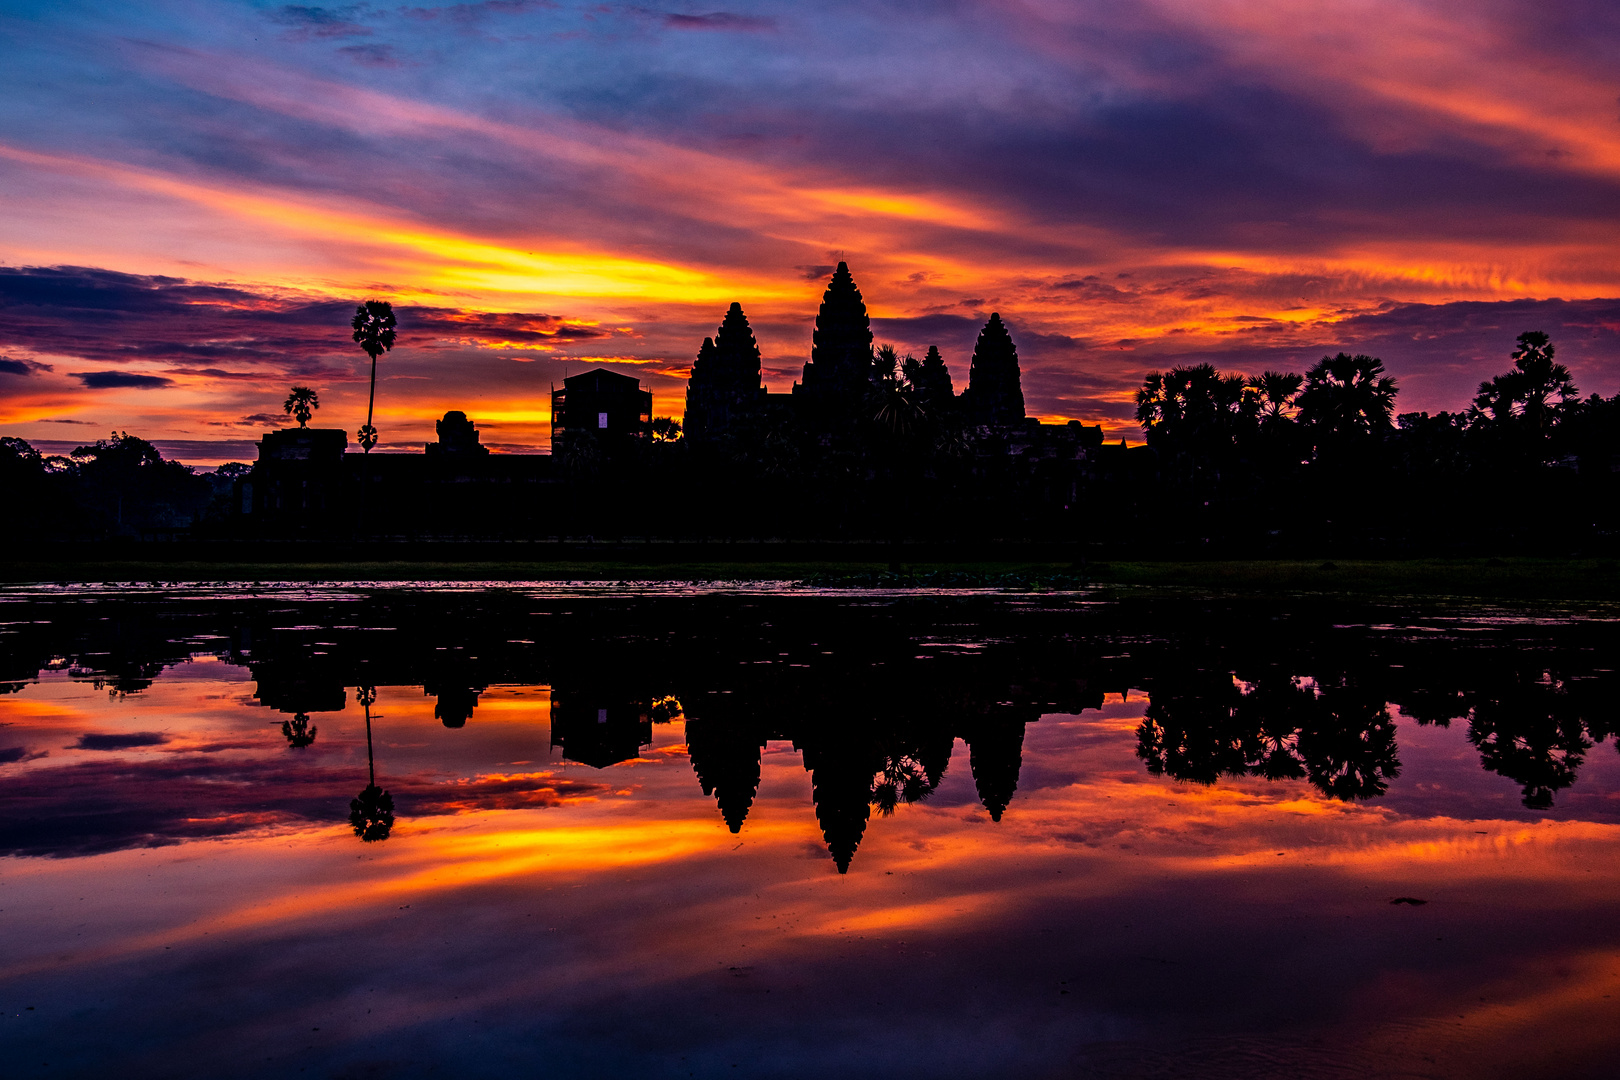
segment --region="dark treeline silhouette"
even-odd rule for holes
[[[1620,526],[1620,398],[1582,397],[1545,333],[1523,332],[1504,372],[1482,383],[1473,404],[1460,412],[1400,413],[1397,384],[1376,357],[1338,352],[1300,373],[1269,370],[1248,377],[1202,364],[1148,374],[1135,398],[1146,446],[1104,443],[1101,426],[1047,424],[1027,415],[1014,333],[997,313],[988,316],[970,357],[948,359],[933,345],[921,359],[876,342],[863,296],[846,264],[840,263],[825,288],[802,377],[786,394],[767,392],[759,343],[739,302],[697,350],[681,418],[654,416],[653,396],[633,377],[597,367],[552,387],[552,454],[490,454],[465,412],[446,412],[424,453],[378,452],[373,416],[377,359],[397,340],[394,316],[386,301],[366,301],[353,316],[352,335],[371,359],[372,393],[354,454],[346,430],[307,427],[320,401],[316,388],[293,386],[282,407],[299,425],[265,434],[256,460],[200,477],[126,434],[50,459],[18,439],[0,439],[0,477],[38,513],[28,539],[151,537],[328,540],[627,538],[913,542],[1033,541],[1150,553],[1232,553],[1607,550]]]
[[[43,455],[23,439],[0,437],[0,487],[17,513],[26,514],[31,526],[26,530],[9,530],[13,544],[42,539],[95,539],[170,537],[186,534],[205,521],[221,526],[229,520],[235,481],[249,472],[249,466],[239,464],[200,476],[195,469],[165,458],[149,441],[116,431],[110,437],[74,449],[69,456]]]
[[[1136,751],[1151,774],[1207,785],[1229,778],[1306,782],[1328,797],[1358,801],[1382,796],[1402,769],[1395,711],[1423,725],[1458,726],[1485,769],[1513,781],[1530,811],[1552,809],[1598,745],[1616,734],[1615,627],[1599,622],[1460,625],[1448,616],[1406,631],[1413,613],[1297,600],[1285,606],[1169,600],[1098,606],[1054,599],[1036,607],[985,598],[917,599],[883,605],[835,597],[541,598],[510,593],[455,594],[380,592],[363,599],[301,600],[292,612],[283,597],[14,602],[8,606],[0,690],[17,690],[45,669],[64,670],[115,693],[141,694],[164,669],[203,649],[250,669],[257,701],[283,717],[266,735],[301,763],[324,751],[322,716],[359,706],[369,719],[376,686],[422,687],[449,737],[478,723],[479,695],[494,684],[549,685],[551,744],[566,758],[599,770],[638,757],[660,722],[683,719],[694,782],[732,832],[742,832],[759,791],[766,743],[790,742],[811,777],[813,814],[837,868],[847,871],[874,818],[930,798],[953,767],[964,771],[991,821],[1016,812],[1026,731],[1043,715],[1098,708],[1107,692],[1147,695]],[[373,765],[364,790],[346,806],[358,836],[380,840],[412,803],[384,790]],[[0,751],[20,761],[35,749],[21,744]],[[959,738],[968,759],[952,761]]]
[[[1397,413],[1397,386],[1376,357],[1341,353],[1325,357],[1303,374],[1267,371],[1253,377],[1221,372],[1206,364],[1150,374],[1137,394],[1137,416],[1156,455],[1157,482],[1132,504],[1138,521],[1156,521],[1170,535],[1201,542],[1222,541],[1255,550],[1343,545],[1373,550],[1439,546],[1564,551],[1608,543],[1616,529],[1617,468],[1620,464],[1620,398],[1580,397],[1567,367],[1554,361],[1555,347],[1544,332],[1526,331],[1511,354],[1512,369],[1483,383],[1471,407],[1455,413]]]

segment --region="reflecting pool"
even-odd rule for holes
[[[8,1076],[681,1077],[1615,1076],[1620,1037],[1620,723],[1613,608],[1118,594],[836,593],[776,587],[256,585],[0,589],[0,1038]]]

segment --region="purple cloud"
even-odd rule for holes
[[[674,13],[666,13],[663,17],[663,24],[668,28],[684,30],[706,30],[744,32],[764,32],[776,30],[776,19],[742,15],[729,12],[713,12],[699,15]]]
[[[52,370],[52,366],[32,361],[15,359],[0,355],[0,374],[27,376],[40,372],[48,372]]]
[[[402,62],[398,57],[393,46],[377,44],[345,46],[337,50],[339,54],[344,55],[358,64],[368,67],[391,68],[403,66]]]
[[[173,385],[173,380],[167,377],[125,372],[107,371],[71,373],[73,377],[78,378],[87,389],[115,389],[120,388],[143,389],[156,389]]]
[[[8,776],[0,795],[0,853],[71,857],[138,847],[163,846],[193,839],[218,838],[261,829],[345,821],[349,800],[365,782],[365,774],[317,766],[284,753],[245,760],[202,753],[164,753],[136,761],[99,759],[54,767],[38,767]],[[403,815],[429,815],[487,809],[554,806],[564,798],[606,793],[607,785],[544,773],[480,776],[448,784],[438,775],[420,774],[388,777],[386,783]]]
[[[352,352],[347,328],[354,301],[292,297],[160,276],[134,275],[87,267],[0,267],[0,339],[33,349],[99,363],[164,362],[174,365],[168,373],[225,379],[262,378],[266,368],[290,375],[314,375],[330,357]],[[400,330],[414,348],[430,350],[458,345],[557,345],[608,337],[607,330],[572,324],[555,315],[399,305]],[[162,376],[100,372],[73,373],[91,388],[167,386]]]
[[[161,745],[169,741],[167,736],[160,733],[150,732],[139,732],[127,734],[83,734],[69,749],[114,751]]]
[[[349,18],[358,10],[354,7],[335,9],[298,5],[285,5],[269,15],[273,22],[293,28],[284,35],[288,40],[301,41],[369,36],[373,30]]]

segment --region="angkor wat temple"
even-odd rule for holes
[[[867,307],[846,263],[839,263],[826,288],[802,377],[786,394],[766,391],[758,343],[740,304],[732,303],[716,333],[699,348],[686,393],[682,438],[669,420],[654,420],[651,396],[635,378],[599,368],[571,376],[552,395],[552,453],[539,455],[489,454],[470,419],[459,411],[446,414],[425,454],[353,453],[342,431],[290,429],[268,434],[235,503],[238,530],[266,536],[360,535],[401,538],[614,536],[618,537],[847,539],[1068,538],[1076,534],[1084,504],[1136,467],[1123,444],[1104,447],[1101,427],[1043,423],[1027,415],[1016,346],[1008,327],[993,313],[979,334],[961,393],[937,346],[919,360],[875,343]]]
[[[866,305],[845,262],[840,262],[828,285],[816,320],[811,357],[789,394],[768,394],[762,381],[760,352],[741,305],[733,302],[714,338],[705,338],[693,368],[686,396],[685,433],[695,446],[748,436],[762,427],[797,422],[823,436],[878,419],[886,405],[905,412],[895,418],[915,424],[952,422],[985,429],[1015,429],[1041,426],[1027,418],[1016,348],[999,314],[992,314],[979,336],[972,359],[968,385],[960,397],[954,393],[952,377],[937,347],[930,346],[923,361],[876,353]],[[1101,444],[1101,427],[1076,433],[1076,444]]]
[[[845,262],[840,262],[829,282],[815,322],[810,359],[789,393],[769,394],[762,382],[761,353],[741,305],[733,302],[715,336],[703,340],[686,392],[685,435],[693,448],[746,453],[746,444],[792,434],[823,448],[854,449],[870,459],[903,448],[921,465],[965,439],[996,440],[991,453],[1040,458],[1055,456],[1082,460],[1102,442],[1101,428],[1078,424],[1045,425],[1027,416],[1016,347],[999,314],[993,313],[978,335],[964,392],[955,394],[952,375],[937,346],[930,346],[924,358],[901,357],[890,347],[876,347],[865,302]]]

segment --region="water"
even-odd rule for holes
[[[1620,1034],[1620,782],[1614,664],[1620,628],[1611,609],[1097,595],[811,593],[779,587],[220,585],[14,588],[0,600],[0,1045],[15,1076],[1192,1076],[1611,1076]]]

